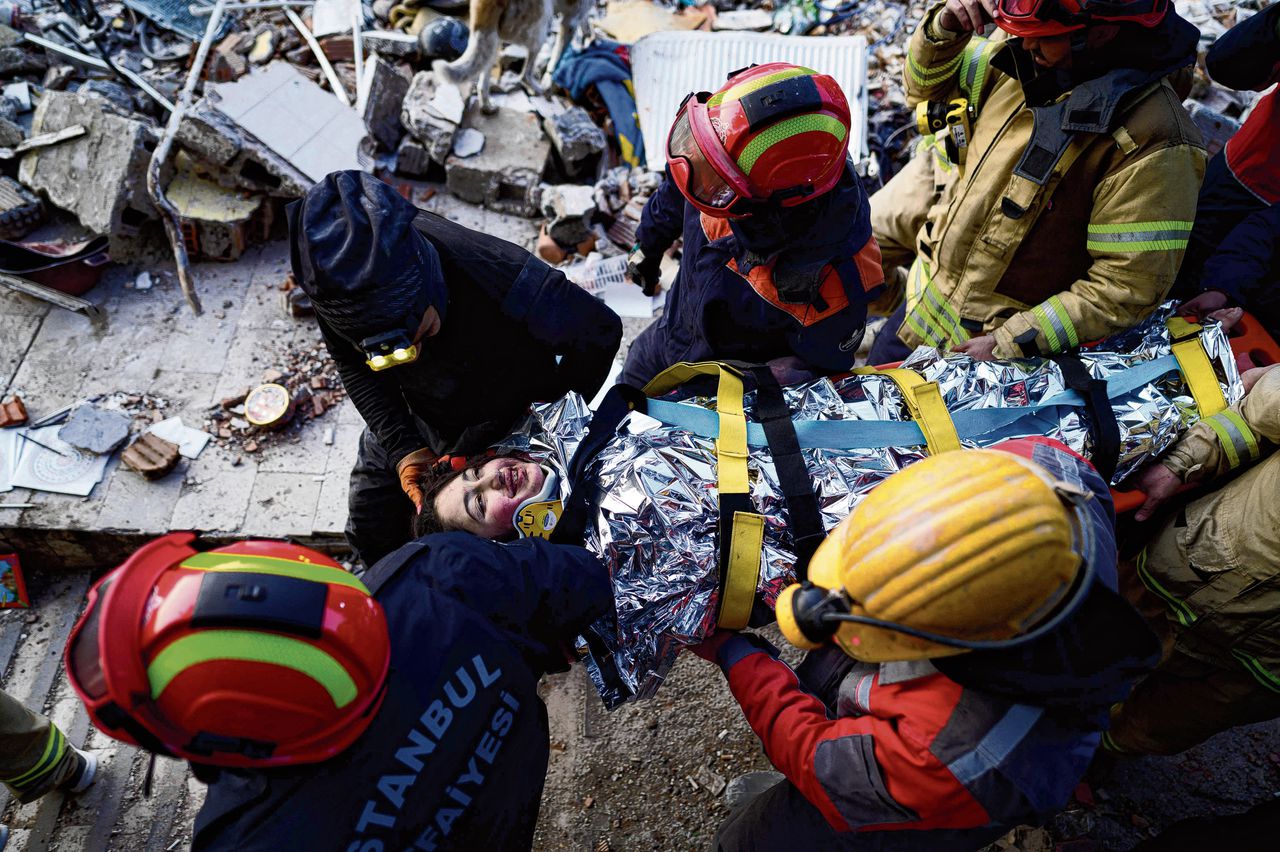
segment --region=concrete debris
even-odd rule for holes
[[[19,113],[29,112],[33,108],[32,99],[31,84],[26,81],[18,81],[4,86],[3,91],[3,96],[5,100],[13,103]]]
[[[269,236],[273,215],[265,196],[223,187],[199,174],[196,166],[189,157],[181,154],[177,159],[176,174],[164,192],[177,211],[181,220],[183,237],[191,256],[220,261],[235,261],[252,244],[263,241]]]
[[[0,146],[10,148],[15,147],[23,141],[26,137],[22,127],[15,121],[6,117],[0,116]]]
[[[536,216],[539,210],[538,198],[542,173],[551,147],[541,130],[537,116],[499,107],[493,115],[485,115],[478,109],[473,109],[465,120],[465,126],[482,132],[487,141],[483,151],[469,158],[451,157],[446,161],[446,186],[452,193],[465,201],[482,205],[499,212],[528,217]]]
[[[94,454],[110,453],[129,437],[131,418],[118,411],[103,409],[91,404],[82,404],[72,411],[57,435],[60,440],[72,446]]]
[[[352,108],[336,100],[286,62],[277,60],[234,83],[218,85],[205,98],[213,100],[214,108],[305,176],[308,182],[318,181],[332,171],[360,168],[358,148],[365,135],[364,123]]]
[[[402,176],[421,179],[427,177],[433,164],[433,160],[427,148],[413,136],[405,136],[402,140],[397,152],[395,173]]]
[[[434,101],[438,87],[434,75],[428,71],[420,71],[414,77],[402,103],[401,122],[410,135],[420,143],[431,160],[443,164],[452,150],[453,140],[458,128],[458,122],[453,122],[439,116],[438,111],[430,108]]]
[[[774,15],[763,9],[739,9],[719,12],[712,23],[712,30],[747,31],[764,31],[773,27]]]
[[[548,219],[547,230],[548,236],[561,246],[577,246],[592,237],[592,226],[598,214],[594,187],[574,184],[545,186],[541,193],[542,214]]]
[[[604,132],[593,121],[585,109],[576,106],[544,121],[544,126],[565,170],[569,177],[576,178],[593,171],[601,156],[608,146]]]
[[[357,108],[370,134],[384,150],[395,151],[405,130],[400,120],[401,106],[410,87],[410,80],[393,64],[374,53],[365,62],[362,79],[362,90],[357,97]]]
[[[26,154],[19,165],[18,180],[47,197],[52,204],[75,215],[84,226],[95,233],[110,235],[113,258],[129,254],[128,240],[139,235],[141,227],[158,216],[146,193],[145,178],[152,142],[150,131],[144,123],[114,114],[102,97],[48,91],[35,111],[31,129],[34,135],[81,125],[88,131],[82,137]]]
[[[260,29],[253,38],[251,47],[246,56],[248,62],[254,65],[264,65],[274,57],[278,40],[278,36],[275,30],[268,27]]]
[[[459,131],[455,136],[452,152],[453,155],[462,158],[470,157],[481,152],[485,145],[485,136],[479,131],[473,128],[466,128]]]
[[[151,480],[162,478],[174,469],[181,457],[178,445],[159,437],[153,433],[144,433],[122,453],[121,460],[124,465]]]
[[[37,196],[11,177],[0,177],[0,239],[11,240],[20,239],[44,221],[46,216],[43,204]]]
[[[150,290],[153,286],[153,280],[150,272],[143,271],[135,278],[134,285],[134,289],[141,291]]]
[[[457,86],[447,84],[437,86],[433,97],[426,105],[427,112],[436,117],[456,125],[461,124],[466,109],[461,91]]]

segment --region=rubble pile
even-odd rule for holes
[[[265,428],[252,425],[245,409],[245,400],[255,388],[247,387],[241,392],[221,400],[209,409],[203,428],[211,435],[218,446],[233,452],[253,454],[281,443],[297,442],[299,431],[306,422],[323,416],[341,402],[346,395],[338,375],[336,365],[323,345],[303,350],[291,350],[276,358],[277,367],[266,370],[261,377],[262,384],[280,385],[288,392],[291,402],[288,413],[276,428]],[[325,443],[332,443],[332,435],[326,432]]]

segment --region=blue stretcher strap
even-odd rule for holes
[[[795,422],[797,437],[801,448],[849,449],[918,446],[926,443],[923,433],[914,421],[824,420]],[[1011,425],[1024,418],[1048,416],[1058,407],[1085,407],[1085,400],[1075,391],[1066,391],[1034,406],[966,410],[953,413],[952,418],[960,438],[971,439]],[[684,429],[709,440],[718,436],[718,416],[716,412],[690,404],[649,400],[647,414],[666,425]],[[1179,369],[1177,358],[1169,355],[1135,366],[1113,376],[1108,381],[1108,398],[1114,400]],[[763,447],[768,445],[762,425],[748,422],[747,427],[748,446]]]

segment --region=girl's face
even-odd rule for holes
[[[538,494],[544,485],[545,471],[534,462],[509,457],[492,459],[480,467],[467,470],[444,485],[435,498],[436,513],[446,529],[463,530],[485,538],[496,540],[510,538],[514,531],[512,517],[517,507],[525,500]]]

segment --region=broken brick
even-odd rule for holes
[[[246,399],[248,391],[247,391],[223,398],[220,402],[220,407],[225,410],[230,410],[242,404]]]
[[[29,418],[22,400],[19,396],[15,395],[8,400],[0,404],[0,427],[19,426],[25,424]]]
[[[327,388],[327,380],[322,376],[313,376],[310,380],[310,385],[313,389],[322,390]]]
[[[150,433],[144,433],[121,454],[122,463],[149,479],[157,479],[166,475],[174,469],[180,459],[179,446]]]

